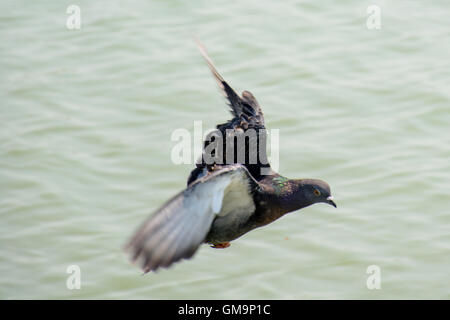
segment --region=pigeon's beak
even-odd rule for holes
[[[336,209],[337,207],[337,206],[335,202],[332,200],[334,200],[333,196],[329,196],[328,198],[327,196],[327,203],[335,207]]]

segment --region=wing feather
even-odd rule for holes
[[[257,182],[253,179],[244,166],[237,164],[222,167],[193,183],[186,189],[171,199],[151,216],[140,226],[131,239],[125,249],[129,253],[133,262],[138,261],[145,273],[160,267],[167,267],[181,259],[187,259],[193,256],[206,237],[216,216],[223,214],[224,207],[228,194],[235,194],[237,190],[229,190],[240,185],[242,197],[247,197],[248,201],[252,201],[251,192]],[[232,203],[227,202],[225,210],[232,213]]]
[[[240,96],[232,89],[219,73],[215,67],[204,46],[196,38],[196,42],[199,50],[207,64],[213,75],[217,83],[223,94],[228,101],[228,105],[229,105],[231,109],[231,113],[236,117],[240,117],[242,115],[243,107]]]

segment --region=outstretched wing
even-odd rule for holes
[[[132,262],[139,261],[144,273],[163,267],[167,267],[181,259],[191,258],[198,248],[205,240],[214,219],[218,215],[227,214],[244,209],[239,207],[233,208],[229,197],[235,197],[237,193],[248,201],[235,202],[237,207],[241,203],[252,203],[254,208],[252,193],[257,183],[250,175],[245,167],[241,165],[230,165],[213,172],[201,178],[170,200],[146,220],[135,233],[125,249],[131,256]],[[225,211],[223,209],[223,203],[227,203]]]
[[[217,154],[214,147],[211,155],[207,155],[203,154],[202,161],[191,173],[188,179],[188,185],[203,176],[208,169],[208,165],[214,165],[208,159],[221,159],[217,164],[227,164],[240,163],[246,166],[252,176],[259,181],[262,177],[261,172],[269,172],[270,166],[267,159],[266,146],[266,133],[263,113],[259,104],[254,96],[248,91],[243,91],[240,97],[228,84],[218,72],[202,44],[196,39],[200,51],[215,79],[227,100],[230,107],[233,118],[225,123],[217,125],[217,130],[223,138],[223,147],[218,149]],[[237,145],[227,142],[236,139],[230,136],[238,137],[236,136],[244,137],[244,143]],[[204,144],[204,151],[212,141],[206,140]],[[239,154],[244,157],[238,157]],[[265,167],[264,171],[260,170]]]
[[[223,94],[226,98],[231,109],[232,115],[236,118],[244,117],[247,122],[251,122],[252,124],[264,127],[264,117],[261,109],[255,97],[248,91],[243,91],[241,98],[228,84],[219,73],[215,67],[211,59],[208,55],[203,45],[197,40],[196,40],[199,50],[206,62]]]

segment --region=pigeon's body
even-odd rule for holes
[[[246,90],[240,96],[227,84],[217,71],[201,45],[200,50],[220,87],[228,101],[233,117],[230,121],[217,126],[217,132],[226,137],[231,135],[244,136],[243,143],[230,144],[229,140],[225,139],[221,142],[222,148],[214,149],[212,162],[207,152],[213,142],[209,140],[205,141],[204,152],[201,161],[188,177],[188,187],[170,200],[144,222],[132,238],[127,247],[134,261],[139,259],[145,272],[168,266],[183,258],[190,258],[202,243],[210,243],[216,248],[224,248],[229,246],[229,242],[256,228],[267,225],[285,214],[322,201],[335,206],[327,183],[321,180],[311,179],[288,179],[273,171],[266,159],[265,144],[265,127],[263,114],[260,106],[252,94]],[[244,157],[239,157],[239,151],[243,152]]]
[[[256,228],[264,226],[276,220],[287,213],[304,208],[315,203],[314,199],[310,198],[301,190],[307,188],[314,188],[311,183],[316,184],[324,184],[319,180],[310,179],[300,180],[291,180],[277,174],[273,174],[265,177],[259,181],[249,179],[250,193],[243,192],[244,190],[230,186],[231,190],[235,190],[233,194],[227,200],[223,210],[214,220],[210,230],[205,240],[206,243],[217,244],[229,242]],[[237,204],[242,202],[248,203],[244,211],[236,210]],[[323,202],[328,202],[333,205],[332,200],[325,200],[330,196],[326,196]]]

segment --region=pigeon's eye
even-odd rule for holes
[[[321,194],[319,190],[315,189],[313,190],[315,191],[313,191],[315,195],[316,196],[320,196],[320,194]]]

